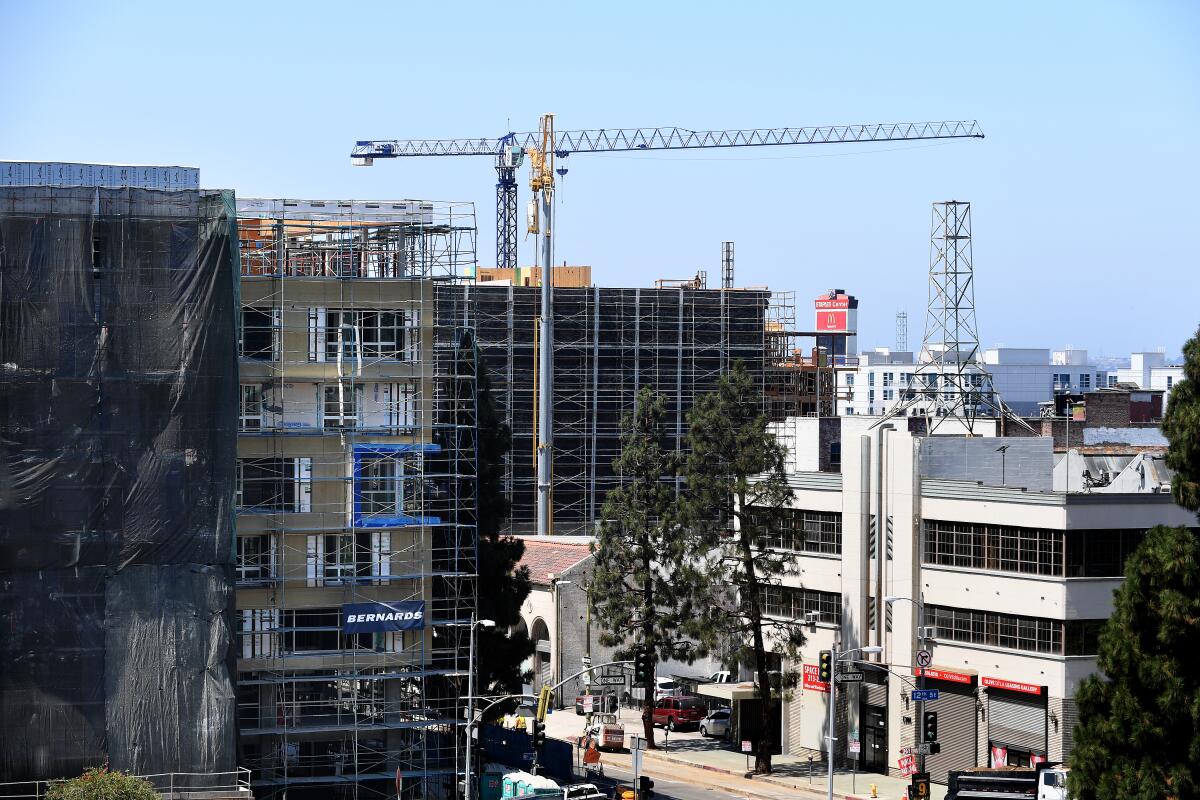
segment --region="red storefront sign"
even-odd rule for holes
[[[994,677],[985,676],[981,678],[981,682],[984,686],[1012,691],[1020,692],[1037,695],[1043,695],[1045,687]]]
[[[819,669],[817,665],[803,664],[802,675],[802,684],[804,689],[828,693],[829,689],[828,683],[819,680]]]
[[[927,678],[965,684],[973,684],[975,676],[942,669],[932,668],[925,668],[925,669],[913,667],[913,674],[919,676],[923,675]]]

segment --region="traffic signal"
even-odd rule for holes
[[[639,777],[638,796],[638,800],[652,800],[654,794],[653,790],[654,784],[653,780],[647,776],[643,775]]]
[[[653,675],[654,659],[653,651],[648,648],[636,650],[634,655],[635,667],[635,685],[643,685],[651,681]]]
[[[533,739],[532,741],[534,748],[540,748],[545,744],[546,736],[546,725],[544,721],[538,720],[534,721]]]
[[[832,652],[829,650],[822,650],[819,654],[819,681],[828,683],[832,678]]]
[[[936,742],[938,738],[937,721],[937,712],[933,711],[925,711],[923,717],[923,742]]]

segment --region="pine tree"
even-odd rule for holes
[[[1079,723],[1075,729],[1069,781],[1071,797],[1079,800],[1106,799],[1151,800],[1200,796],[1200,671],[1196,660],[1200,650],[1200,545],[1187,528],[1152,528],[1143,544],[1127,559],[1125,581],[1115,594],[1114,612],[1101,634],[1098,664],[1105,677],[1090,675],[1078,690]]]
[[[755,752],[755,772],[771,773],[771,727],[777,698],[772,696],[771,654],[779,654],[785,663],[797,661],[804,639],[801,619],[767,616],[767,599],[780,592],[781,578],[791,570],[791,560],[779,551],[760,546],[765,540],[781,534],[783,510],[788,507],[792,496],[784,475],[784,450],[768,430],[760,393],[744,365],[738,361],[730,372],[721,378],[716,392],[700,397],[689,414],[689,453],[685,467],[687,521],[694,535],[720,556],[720,579],[736,599],[729,613],[711,617],[710,623],[720,623],[729,648],[730,668],[743,664],[754,669],[760,714]],[[781,691],[797,682],[794,670],[782,673],[778,687]]]
[[[1185,508],[1200,510],[1200,328],[1197,332],[1184,346],[1184,379],[1173,388],[1163,422],[1162,428],[1170,443],[1166,460],[1167,466],[1174,471],[1172,490],[1175,501]]]
[[[534,644],[525,630],[516,626],[521,620],[520,610],[530,592],[531,585],[528,567],[518,566],[526,547],[520,539],[501,534],[511,506],[503,491],[503,460],[511,447],[511,430],[497,412],[486,367],[480,359],[477,378],[478,468],[479,593],[481,600],[486,597],[485,616],[497,623],[494,628],[482,628],[478,631],[477,652],[480,694],[514,694],[520,692],[523,681],[521,666],[533,654]]]
[[[1200,606],[1200,543],[1190,529],[1158,526],[1150,531],[1141,546],[1125,561],[1125,580],[1114,596],[1114,612],[1101,632],[1098,665],[1104,676],[1092,675],[1081,684],[1077,695],[1079,722],[1075,729],[1069,781],[1071,796],[1081,800],[1183,798],[1200,797]],[[1200,332],[1185,344],[1185,379],[1174,388],[1162,428],[1169,441],[1167,464],[1174,470],[1173,497],[1183,507],[1200,512]]]
[[[680,528],[674,484],[678,463],[675,453],[664,450],[664,399],[647,387],[638,393],[634,412],[622,421],[621,453],[613,465],[622,485],[608,493],[597,537],[592,546],[595,560],[588,600],[601,629],[600,642],[616,649],[618,657],[630,658],[637,652],[653,652],[655,659],[677,658],[689,662],[706,653],[712,640],[712,629],[702,624],[707,615],[709,581],[691,537]],[[649,747],[655,748],[652,713],[655,697],[653,669],[642,683],[645,693],[642,705],[643,730]]]

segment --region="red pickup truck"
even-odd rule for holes
[[[686,696],[668,697],[659,700],[653,711],[652,716],[653,724],[663,726],[669,731],[689,727],[698,727],[700,722],[705,718],[706,710],[699,698]]]

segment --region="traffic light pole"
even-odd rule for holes
[[[838,653],[837,653],[836,643],[831,646],[830,655],[831,671],[829,683],[829,703],[827,759],[828,765],[828,800],[834,800],[834,751],[836,740],[836,681]]]

